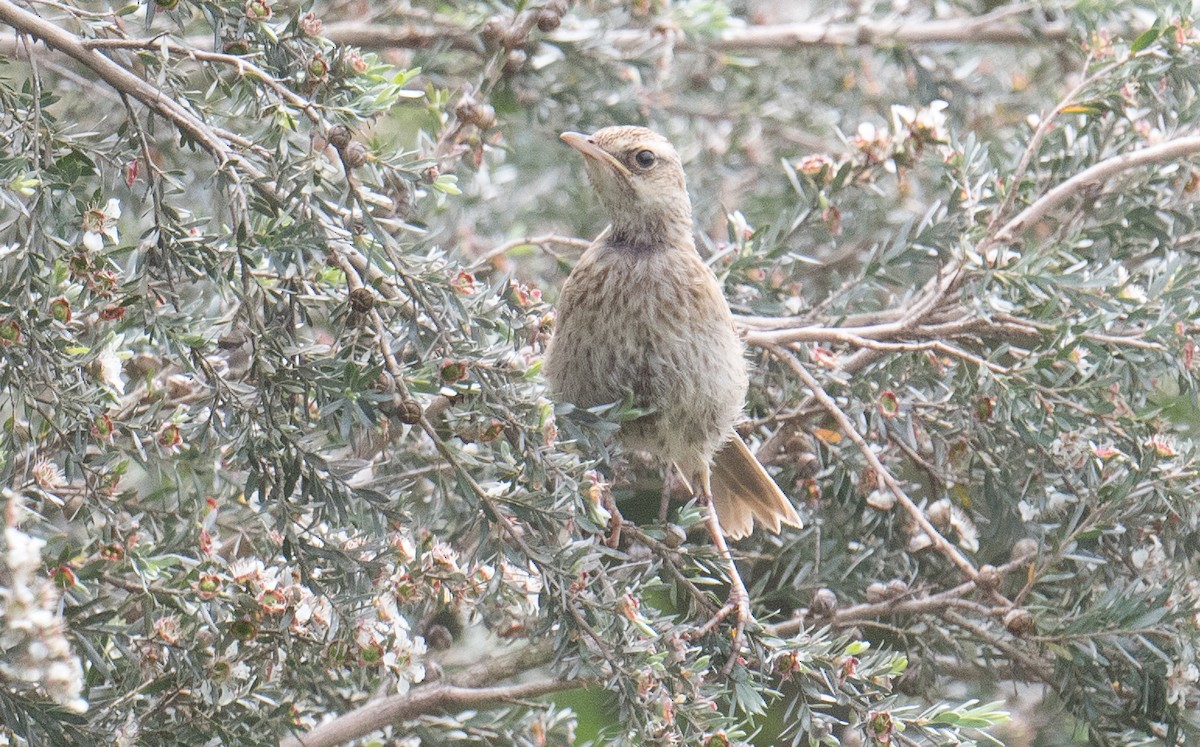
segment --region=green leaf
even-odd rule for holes
[[[1147,48],[1157,40],[1161,33],[1161,29],[1156,26],[1147,30],[1134,39],[1131,45],[1130,50],[1131,54],[1136,54]]]

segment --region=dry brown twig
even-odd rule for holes
[[[487,660],[448,678],[446,682],[435,682],[417,687],[405,694],[375,699],[356,709],[322,724],[303,734],[295,734],[281,740],[280,747],[332,747],[361,737],[390,725],[394,725],[423,715],[450,711],[477,710],[590,685],[592,680],[585,677],[550,679],[506,685],[491,684],[542,667],[552,654],[551,646],[535,644],[508,656]]]
[[[900,18],[870,19],[854,22],[813,22],[751,25],[726,29],[713,38],[687,39],[678,34],[662,34],[654,30],[636,29],[603,30],[586,26],[565,24],[560,30],[545,35],[550,42],[560,43],[586,42],[624,50],[641,50],[668,39],[680,51],[716,51],[783,50],[807,47],[904,45],[950,43],[999,44],[1029,44],[1066,40],[1071,29],[1064,19],[1032,18],[1034,5],[1021,3],[980,16],[946,19],[909,20]],[[325,35],[333,41],[369,48],[427,48],[440,44],[447,44],[457,49],[482,53],[485,49],[473,29],[436,27],[420,21],[406,22],[400,24],[341,22],[327,25]],[[1032,23],[1023,23],[1016,18],[1023,15],[1032,19]]]
[[[816,379],[792,353],[778,346],[772,346],[767,349],[779,360],[789,367],[809,390],[814,398],[833,419],[844,436],[856,446],[869,466],[873,468],[882,488],[891,493],[916,525],[930,538],[934,547],[964,574],[968,579],[975,579],[978,574],[976,567],[960,550],[946,539],[933,525],[925,515],[923,510],[913,501],[852,423],[850,419]]]
[[[1028,26],[1012,20],[1017,14],[1029,15],[1032,5],[1021,4],[976,17],[920,20],[892,19],[867,19],[850,23],[811,22],[756,26],[723,31],[714,41],[693,43],[694,48],[705,47],[721,51],[779,49],[812,46],[872,46],[953,43],[998,44],[1026,44],[1067,39],[1070,29],[1064,19],[1038,19],[1040,26]]]
[[[474,270],[518,247],[527,246],[533,246],[544,248],[549,245],[558,245],[565,246],[575,249],[586,249],[592,243],[588,240],[552,234],[543,235],[510,240],[493,248],[476,258],[467,266],[467,270]]]
[[[976,580],[967,580],[957,586],[924,596],[903,596],[879,602],[858,604],[839,609],[828,615],[809,617],[803,614],[791,619],[768,626],[766,632],[770,635],[785,637],[797,634],[807,622],[814,626],[849,627],[865,620],[891,616],[937,614],[979,588]],[[1019,556],[996,568],[996,578],[1002,578],[1033,561],[1035,554],[1031,553]],[[990,607],[971,602],[966,606],[986,616],[999,616],[1011,609],[1011,605],[1002,604]]]

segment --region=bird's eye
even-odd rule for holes
[[[637,152],[634,158],[639,167],[647,169],[653,166],[657,159],[656,155],[650,150],[642,150]]]

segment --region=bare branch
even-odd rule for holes
[[[456,49],[483,54],[484,50],[483,44],[475,34],[466,29],[451,30],[445,27],[437,28],[418,24],[388,25],[380,23],[343,22],[325,25],[322,35],[335,43],[348,44],[368,49],[402,48],[407,49],[426,49],[440,45],[446,45]]]
[[[294,735],[280,741],[280,747],[330,747],[348,742],[390,725],[400,723],[427,714],[447,711],[488,708],[520,700],[587,686],[592,682],[587,678],[566,678],[507,685],[472,688],[449,684],[433,684],[417,688],[408,693],[374,700],[359,708],[321,725],[302,735]]]
[[[1095,164],[1048,191],[1006,224],[996,235],[998,241],[1011,242],[1020,234],[1042,219],[1048,212],[1092,185],[1101,183],[1122,173],[1147,165],[1184,158],[1200,153],[1200,136],[1188,136],[1173,139],[1135,151],[1118,155]]]
[[[872,46],[947,43],[1029,44],[1068,38],[1069,26],[1064,19],[1051,20],[1039,19],[1040,26],[1033,27],[1011,20],[1016,13],[1027,10],[1028,6],[1008,8],[974,18],[944,19],[918,21],[865,19],[855,23],[832,23],[810,22],[755,26],[727,30],[711,41],[688,42],[690,47],[715,49],[723,51],[757,49],[782,49],[809,46]]]
[[[900,597],[876,603],[865,603],[842,608],[828,616],[807,618],[802,614],[795,618],[766,627],[767,634],[783,637],[797,634],[806,620],[815,625],[828,625],[832,627],[845,627],[854,625],[862,621],[888,616],[915,615],[939,613],[949,607],[964,607],[989,615],[1000,615],[1010,609],[1011,604],[990,608],[962,599],[977,588],[975,580],[968,580],[952,588],[931,595],[912,597]],[[1035,555],[1031,553],[1017,557],[996,569],[997,576],[1001,578],[1031,561]]]
[[[475,259],[468,265],[468,269],[473,270],[482,266],[516,248],[523,246],[536,246],[543,249],[549,245],[560,245],[578,249],[586,249],[592,243],[588,240],[551,234],[515,239],[504,243],[487,251]]]
[[[676,50],[705,51],[781,50],[815,46],[874,46],[952,43],[994,44],[1034,44],[1068,39],[1071,26],[1063,19],[1032,18],[1032,5],[1018,4],[978,17],[913,21],[901,19],[867,19],[851,23],[812,22],[754,25],[728,29],[713,38],[684,38],[679,34],[664,34],[659,30],[623,29],[607,32],[581,24],[567,25],[545,38],[557,43],[601,42],[623,50],[641,50],[664,42],[673,43]],[[415,23],[392,25],[357,22],[327,24],[324,35],[332,41],[373,49],[399,48],[422,49],[444,44],[460,50],[483,53],[485,48],[474,30]],[[1020,15],[1031,16],[1031,22],[1023,23],[1013,17]]]

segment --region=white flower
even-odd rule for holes
[[[904,132],[915,120],[917,115],[916,110],[911,107],[904,105],[896,104],[891,106],[891,115],[893,131],[899,134]]]
[[[859,150],[869,154],[874,154],[888,145],[888,137],[887,133],[880,131],[871,122],[863,122],[858,127],[853,141],[855,146]]]
[[[122,375],[122,364],[121,360],[111,347],[107,347],[100,354],[97,359],[99,371],[99,378],[102,383],[122,396],[125,392],[125,385]]]
[[[892,105],[891,110],[892,128],[895,135],[901,138],[910,135],[924,142],[945,142],[950,137],[947,129],[945,110],[949,107],[946,101],[936,100],[918,111],[906,105]]]
[[[26,584],[41,565],[41,550],[46,544],[44,540],[29,536],[12,526],[5,528],[5,541],[7,549],[6,562],[13,576],[14,586]]]
[[[103,240],[100,233],[92,231],[85,231],[82,242],[85,248],[92,252],[100,252],[103,248]]]
[[[262,582],[265,572],[265,567],[261,559],[254,557],[244,557],[236,560],[229,565],[229,572],[237,582],[253,581],[256,585]]]
[[[83,217],[83,226],[84,232],[82,243],[89,251],[98,252],[103,249],[103,239],[108,238],[114,245],[120,242],[116,224],[121,216],[121,208],[118,198],[110,198],[103,209],[93,208],[86,211]]]
[[[918,112],[913,123],[913,129],[921,133],[927,134],[932,140],[941,141],[947,140],[949,135],[946,125],[947,118],[944,112],[948,107],[948,103],[942,100],[935,100]]]
[[[32,472],[34,479],[38,486],[44,490],[52,490],[66,485],[66,478],[61,468],[55,463],[44,457],[39,457],[33,466]]]
[[[61,593],[42,569],[41,550],[47,543],[18,529],[21,497],[6,488],[0,494],[6,500],[5,523],[0,558],[0,577],[7,585],[0,585],[0,682],[10,689],[15,686],[38,690],[58,704],[76,713],[84,713],[89,705],[81,696],[83,689],[82,666],[64,635],[65,623],[59,612]]]
[[[1144,288],[1139,285],[1133,284],[1126,284],[1118,293],[1118,297],[1124,300],[1130,301],[1139,304],[1144,304],[1148,302],[1148,296]]]

